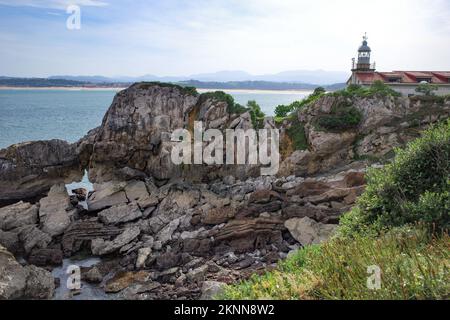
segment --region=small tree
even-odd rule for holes
[[[434,96],[436,91],[438,90],[438,87],[439,86],[428,83],[421,83],[416,89],[415,91],[419,93],[421,93],[426,96]]]
[[[285,117],[294,109],[294,105],[292,104],[288,105],[278,105],[275,109],[275,116],[278,117],[284,118]]]

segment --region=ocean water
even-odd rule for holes
[[[90,130],[100,125],[104,115],[110,105],[117,90],[52,90],[30,89],[19,90],[11,89],[1,89],[0,94],[0,148],[4,148],[15,143],[38,140],[61,139],[74,142],[81,138]],[[236,102],[244,105],[250,100],[256,100],[260,105],[263,111],[269,116],[273,115],[275,107],[280,104],[288,104],[294,101],[302,99],[311,92],[293,91],[286,92],[266,91],[223,90],[235,97]],[[198,90],[202,93],[206,90]]]

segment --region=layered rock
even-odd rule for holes
[[[404,97],[378,96],[365,98],[361,97],[348,98],[341,96],[326,95],[298,112],[298,120],[304,129],[309,149],[295,151],[287,155],[280,167],[280,174],[285,175],[293,174],[300,175],[310,175],[322,172],[326,172],[336,168],[345,166],[359,159],[382,160],[390,157],[394,148],[399,147],[418,137],[420,131],[426,128],[431,124],[443,119],[447,119],[450,115],[450,98],[441,103],[437,100],[431,101],[417,97]],[[361,121],[357,127],[338,130],[328,130],[319,127],[318,120],[322,117],[330,116],[335,108],[340,108],[341,106],[355,108],[361,115]]]
[[[52,140],[48,141],[39,141],[22,143],[13,145],[5,149],[0,150],[0,205],[6,203],[37,198],[42,196],[56,183],[81,179],[82,173],[80,169],[79,158],[76,150],[76,146],[60,140]]]

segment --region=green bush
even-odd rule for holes
[[[253,100],[249,101],[248,100],[247,106],[250,113],[252,124],[255,129],[262,129],[264,121],[265,115],[261,110],[260,106]]]
[[[369,170],[367,177],[367,185],[365,193],[358,199],[357,204],[351,211],[342,217],[340,231],[342,235],[351,236],[358,232],[367,232],[369,228],[378,232],[385,228],[420,222],[426,223],[432,228],[442,230],[450,228],[449,222],[450,202],[449,198],[450,184],[450,120],[425,131],[422,137],[408,144],[405,149],[395,149],[396,156],[393,162],[380,169]]]
[[[341,96],[349,98],[358,97],[388,96],[400,97],[401,93],[398,92],[389,87],[388,85],[381,81],[377,80],[369,87],[363,87],[359,85],[349,85],[346,89],[337,91],[331,94],[337,96]]]
[[[428,83],[421,83],[415,90],[416,92],[424,94],[426,96],[434,96],[436,91],[440,88],[436,85]]]
[[[143,89],[146,89],[153,86],[175,88],[179,90],[184,94],[192,95],[194,96],[198,96],[199,94],[196,89],[195,87],[183,86],[171,83],[155,82],[141,82],[136,84],[138,86]]]
[[[315,89],[313,93],[304,99],[300,101],[296,101],[292,103],[289,105],[280,105],[276,107],[275,112],[275,116],[279,118],[285,118],[291,113],[299,110],[305,106],[310,104],[316,101],[321,97],[325,95],[326,90],[321,87],[319,87]]]
[[[356,128],[360,123],[362,119],[362,115],[360,111],[354,107],[350,105],[344,104],[333,106],[330,114],[322,115],[317,118],[315,123],[318,129],[329,131],[341,131]]]
[[[428,233],[419,228],[402,228],[392,230],[382,235],[378,238],[365,235],[358,235],[351,239],[343,239],[337,238],[319,246],[309,246],[300,250],[285,261],[280,262],[277,269],[260,276],[254,275],[248,280],[226,288],[224,294],[219,298],[234,299],[280,299],[284,300],[301,299],[341,299],[346,300],[363,299],[392,299],[396,300],[421,299],[448,299],[450,290],[448,261],[450,257],[448,248],[449,238],[446,234],[438,238],[431,237]],[[367,283],[369,266],[378,266],[381,270],[381,288],[377,290],[369,289]]]
[[[293,146],[295,150],[306,150],[308,149],[308,145],[304,127],[303,124],[300,123],[296,117],[290,121],[292,121],[292,122],[290,126],[286,131],[287,134],[293,143]]]
[[[235,103],[234,98],[230,95],[222,91],[216,91],[214,92],[210,92],[202,93],[200,96],[200,102],[210,99],[227,103],[227,111],[232,114],[241,114],[247,112],[249,109],[239,104]]]

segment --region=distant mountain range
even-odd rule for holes
[[[211,73],[194,74],[189,76],[166,76],[146,75],[138,77],[133,77],[121,76],[115,77],[93,76],[77,76],[61,75],[48,77],[51,79],[62,79],[76,81],[83,81],[93,83],[105,83],[150,81],[171,82],[176,82],[194,80],[205,82],[219,82],[242,81],[258,81],[277,82],[300,83],[320,85],[328,85],[338,83],[343,83],[349,78],[348,72],[316,70],[297,70],[295,71],[287,71],[274,74],[258,75],[253,75],[243,71],[222,71]]]
[[[19,87],[126,87],[135,82],[149,81],[158,82],[169,82],[178,84],[184,86],[190,86],[203,89],[245,89],[249,90],[253,89],[266,90],[311,90],[319,86],[323,86],[327,90],[331,91],[340,89],[344,87],[347,76],[346,72],[331,72],[319,70],[315,71],[288,71],[270,75],[262,75],[258,76],[252,75],[243,71],[223,71],[212,73],[198,74],[185,77],[161,77],[152,75],[148,75],[137,77],[73,76],[69,75],[53,76],[46,78],[26,78],[8,77],[0,76],[0,86]]]

